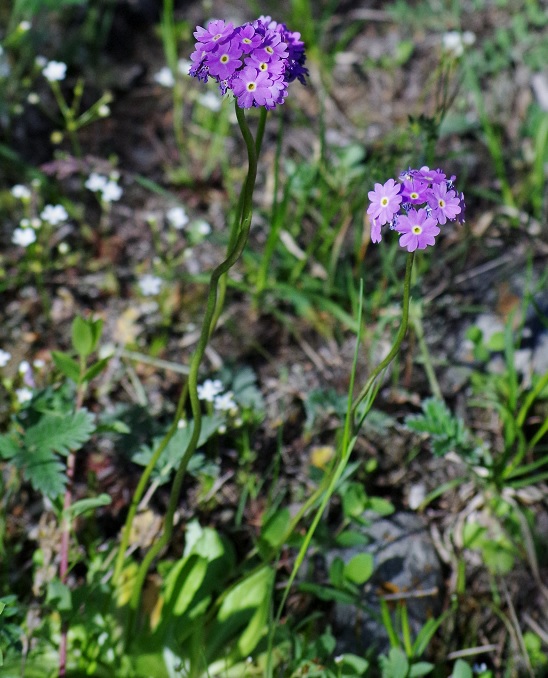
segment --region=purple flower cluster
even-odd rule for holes
[[[206,28],[198,26],[194,35],[197,41],[190,58],[193,63],[188,73],[206,83],[210,75],[218,82],[222,96],[230,89],[237,98],[238,106],[242,108],[261,107],[271,109],[285,101],[288,84],[297,79],[304,84],[306,75],[304,43],[300,39],[300,33],[289,31],[285,24],[272,21],[270,16],[262,16],[256,20],[237,27],[221,20],[210,21]]]
[[[455,175],[448,179],[440,169],[430,170],[426,165],[418,169],[410,169],[400,174],[398,184],[394,179],[390,179],[383,185],[376,183],[374,190],[367,193],[371,203],[366,213],[371,217],[371,240],[376,243],[382,239],[380,228],[386,224],[401,235],[399,244],[410,252],[420,249],[424,249],[429,245],[434,245],[436,236],[441,232],[439,226],[458,218],[459,223],[464,223],[465,206],[463,193],[458,194],[454,189]]]

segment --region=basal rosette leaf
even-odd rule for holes
[[[45,414],[36,425],[29,428],[25,434],[24,441],[27,451],[32,454],[40,450],[49,450],[66,456],[70,450],[74,451],[81,448],[83,444],[90,439],[95,430],[94,416],[85,409],[81,410],[69,416],[62,416],[50,414]]]

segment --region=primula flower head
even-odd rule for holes
[[[390,178],[385,184],[375,183],[375,191],[369,191],[368,195],[371,202],[367,210],[371,223],[371,241],[378,244],[382,239],[382,226],[388,224],[401,235],[399,244],[410,252],[435,244],[435,237],[441,232],[439,227],[458,218],[460,223],[464,223],[464,195],[456,192],[455,185],[456,177],[452,176],[448,179],[441,169],[430,170],[426,165],[419,169],[409,168],[398,175],[399,183]]]
[[[398,217],[395,229],[398,233],[402,234],[399,241],[400,246],[406,247],[409,252],[413,252],[417,249],[424,249],[429,245],[434,245],[435,241],[435,236],[439,235],[440,230],[435,219],[428,216],[426,209],[419,209],[418,211],[410,209],[408,215],[403,215]]]
[[[304,43],[300,39],[300,34],[288,30],[285,24],[272,21],[271,17],[262,16],[255,21],[237,27],[220,20],[210,21],[206,28],[198,26],[194,35],[196,39],[195,50],[190,56],[191,63],[189,74],[206,83],[210,77],[215,78],[222,96],[229,90],[236,96],[238,106],[242,108],[263,107],[270,110],[285,101],[288,84],[297,78],[303,85],[308,72],[304,65],[305,59]]]

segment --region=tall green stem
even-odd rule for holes
[[[115,571],[115,582],[119,577],[127,548],[132,521],[151,473],[161,453],[175,433],[187,393],[190,401],[193,420],[192,434],[175,476],[170,495],[164,523],[163,533],[147,553],[138,570],[130,602],[131,611],[128,632],[132,632],[140,602],[142,588],[149,569],[153,561],[170,540],[173,529],[174,517],[188,463],[196,449],[200,436],[202,419],[200,402],[198,396],[198,381],[199,371],[209,340],[221,311],[219,295],[219,284],[240,257],[247,242],[252,218],[252,198],[256,180],[258,152],[261,146],[253,138],[245,117],[244,111],[236,105],[236,114],[242,135],[246,145],[248,157],[248,171],[246,180],[242,189],[242,196],[238,206],[238,219],[237,228],[233,227],[230,234],[227,255],[224,261],[215,268],[211,275],[205,313],[197,346],[190,363],[188,381],[179,402],[175,419],[168,432],[158,447],[146,468],[138,488],[140,496],[135,493],[125,526]],[[257,137],[262,139],[266,117],[266,110],[262,108]],[[221,297],[224,301],[224,289]]]

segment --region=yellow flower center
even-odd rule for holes
[[[389,201],[387,197],[383,197],[380,202],[380,203],[382,207],[386,207],[389,203]]]
[[[413,200],[415,200],[419,198],[419,194],[417,192],[413,192],[410,194],[410,198]]]
[[[420,225],[417,224],[412,227],[412,230],[413,234],[418,235],[421,233],[422,233],[422,229]]]
[[[275,51],[271,48],[273,47],[268,46],[265,49],[269,54],[273,54],[274,52]]]
[[[251,82],[246,85],[247,92],[248,91],[250,92],[255,90],[256,88],[256,83],[252,82]]]
[[[446,204],[444,200],[443,199],[439,199],[438,202],[438,204],[440,208],[444,208]]]
[[[220,59],[221,63],[226,64],[229,60],[229,55],[225,54],[223,55],[222,55]]]

